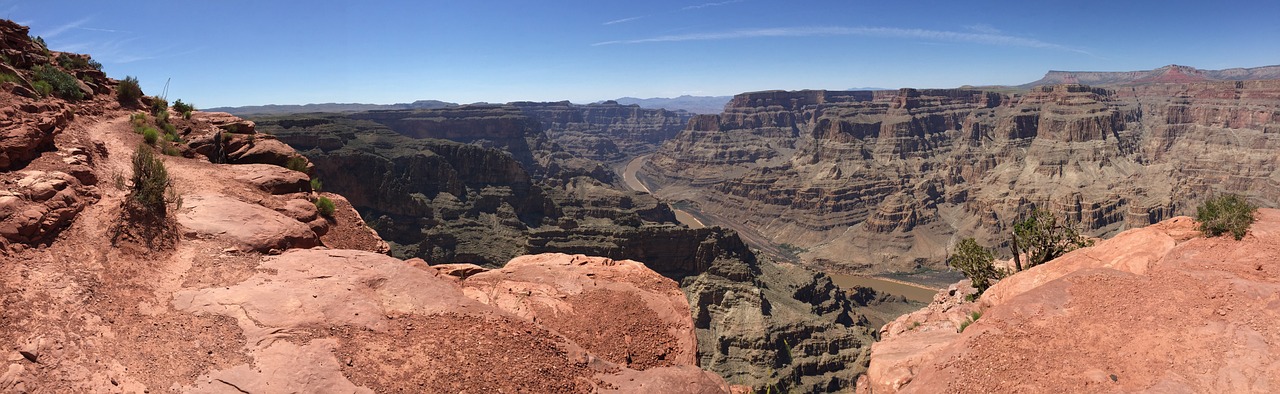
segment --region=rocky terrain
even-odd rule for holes
[[[629,158],[651,153],[661,144],[683,130],[693,114],[683,111],[670,111],[662,109],[646,109],[636,105],[622,105],[613,101],[584,105],[575,105],[566,101],[553,103],[515,102],[510,104],[521,109],[525,114],[542,122],[545,133],[550,140],[558,145],[556,150],[602,162],[616,164]]]
[[[1280,81],[1231,81],[1138,85],[1106,89],[1072,84],[1040,87],[1018,94],[958,89],[861,92],[810,91],[745,93],[735,97],[723,114],[694,117],[688,128],[657,151],[640,174],[661,199],[684,202],[715,223],[732,223],[756,244],[787,244],[808,265],[857,272],[911,271],[941,266],[956,237],[973,236],[1003,252],[1010,223],[1035,206],[1080,224],[1090,235],[1108,235],[1183,214],[1210,193],[1239,192],[1261,206],[1277,206],[1277,133],[1280,128]]]
[[[117,82],[101,74],[49,62],[64,55],[35,46],[25,27],[0,20],[0,48],[10,80],[0,86],[5,161],[0,176],[6,190],[0,208],[0,342],[5,359],[0,370],[0,392],[533,392],[661,392],[722,393],[731,389],[720,376],[697,368],[693,314],[677,283],[635,262],[559,254],[524,257],[497,271],[436,270],[420,260],[402,260],[382,254],[388,247],[340,195],[313,191],[306,170],[313,166],[282,142],[257,131],[254,124],[227,114],[196,112],[187,118],[169,108],[175,141],[146,145],[134,126],[159,121],[146,114],[158,98],[117,99]],[[133,214],[132,154],[155,149],[175,192],[151,220]],[[42,94],[31,69],[39,65],[81,75],[78,98],[68,89]],[[318,213],[316,201],[323,197],[335,202],[333,214]]]
[[[1125,231],[1112,238],[999,281],[974,302],[964,301],[974,291],[965,282],[939,293],[929,307],[901,317],[881,329],[881,341],[875,344],[867,377],[859,386],[859,392],[1044,392],[1204,392],[1269,393],[1280,389],[1280,331],[1275,324],[1280,315],[1280,211],[1262,208],[1247,235],[1239,242],[1228,236],[1204,238],[1190,217],[1175,217],[1147,227]]]
[[[680,283],[691,308],[698,340],[698,365],[725,377],[729,382],[762,389],[820,392],[847,388],[864,369],[871,332],[857,305],[826,277],[803,268],[762,261],[732,232],[717,228],[691,229],[677,224],[670,208],[648,194],[621,190],[600,163],[548,148],[547,138],[530,112],[577,116],[561,103],[541,104],[519,103],[508,106],[472,106],[430,111],[311,115],[257,118],[256,127],[286,142],[310,158],[326,190],[340,191],[391,244],[392,255],[402,258],[418,257],[432,264],[473,264],[466,272],[502,267],[515,256],[548,252],[573,253],[642,261],[648,267]],[[638,108],[611,105],[585,106],[590,112],[620,114],[627,120]],[[591,132],[598,133],[620,123],[612,120]]]
[[[1159,83],[1182,83],[1212,81],[1280,80],[1280,66],[1269,66],[1249,68],[1234,68],[1222,70],[1202,70],[1187,66],[1169,65],[1153,70],[1121,72],[1089,72],[1067,71],[1050,71],[1041,79],[1018,87],[1025,88],[1059,84],[1084,84],[1097,86],[1112,85],[1133,85]]]
[[[334,113],[357,112],[380,110],[399,110],[444,108],[456,106],[459,104],[433,100],[420,100],[410,103],[384,104],[340,103],[330,103],[295,105],[277,104],[254,106],[224,107],[217,107],[204,109],[210,112],[224,112],[239,116],[245,116],[284,115],[302,113]]]
[[[701,96],[684,95],[673,98],[646,98],[624,97],[612,100],[624,105],[637,105],[642,108],[655,109],[664,109],[672,111],[685,111],[696,114],[713,114],[722,112],[726,103],[730,100],[732,96]]]

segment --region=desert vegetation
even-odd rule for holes
[[[35,80],[33,84],[38,92],[43,96],[55,95],[69,101],[77,101],[84,98],[84,92],[80,89],[79,85],[74,77],[58,68],[50,65],[38,65],[33,69],[33,73]]]
[[[315,201],[315,205],[320,215],[321,215],[327,218],[332,218],[336,208],[332,200],[325,196],[321,196]]]
[[[132,76],[126,76],[125,79],[120,81],[117,87],[117,100],[123,105],[127,107],[135,106],[141,98],[143,94],[137,78]]]
[[[1009,240],[1014,266],[1012,270],[996,268],[994,264],[994,254],[991,250],[981,246],[971,237],[958,242],[947,263],[962,271],[970,280],[977,291],[973,297],[980,295],[995,282],[1011,274],[1043,264],[1076,249],[1093,245],[1093,241],[1082,235],[1073,223],[1059,219],[1047,211],[1039,209],[1033,209],[1021,220],[1014,224]]]
[[[1209,199],[1197,207],[1196,219],[1199,223],[1198,229],[1207,236],[1216,237],[1228,232],[1237,240],[1242,239],[1255,219],[1254,215],[1258,207],[1250,203],[1242,196],[1235,194],[1223,194]]]
[[[165,217],[167,212],[166,206],[167,202],[173,202],[180,205],[180,198],[173,188],[166,168],[162,160],[155,156],[153,149],[148,145],[139,145],[132,157],[132,167],[133,171],[131,192],[129,198],[138,207],[143,211],[160,218]]]
[[[1000,279],[999,271],[993,265],[994,256],[992,251],[978,244],[974,238],[966,238],[958,243],[949,261],[950,265],[962,271],[971,281],[973,286],[977,291],[976,295],[982,294],[991,284]]]

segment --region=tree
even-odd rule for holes
[[[1011,243],[1011,247],[1017,271],[1036,266],[1052,260],[1078,248],[1092,245],[1093,241],[1081,235],[1074,225],[1064,222],[1060,223],[1058,219],[1047,211],[1035,208],[1024,219],[1014,225]],[[1023,257],[1027,259],[1023,265]]]
[[[992,283],[1001,277],[993,264],[994,256],[991,250],[979,245],[974,238],[965,238],[958,243],[950,259],[950,265],[959,269],[971,280],[972,284],[977,290],[977,295],[982,294]]]

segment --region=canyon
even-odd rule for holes
[[[683,132],[654,152],[638,175],[664,200],[681,202],[717,223],[737,223],[735,229],[762,243],[788,244],[805,265],[849,273],[917,272],[942,269],[950,246],[960,237],[972,237],[1003,252],[1010,224],[1032,208],[1041,208],[1079,224],[1089,235],[1106,236],[1189,212],[1202,199],[1215,193],[1241,193],[1261,206],[1277,206],[1277,132],[1280,128],[1280,81],[1258,81],[1220,81],[1099,87],[1070,84],[1038,87],[1020,93],[951,89],[852,92],[838,91],[759,92],[737,95],[721,115],[697,115]]]
[[[1128,73],[1053,72],[1025,89],[905,89],[885,91],[764,91],[739,94],[714,115],[609,102],[581,105],[563,102],[455,105],[431,100],[385,107],[350,104],[262,108],[248,119],[214,111],[179,112],[158,97],[129,97],[85,55],[49,51],[16,22],[0,21],[0,116],[0,300],[1,392],[633,392],[637,393],[1194,391],[1271,392],[1280,384],[1280,334],[1273,328],[1280,305],[1280,211],[1276,211],[1280,84],[1272,67],[1207,71],[1180,66]],[[971,236],[1001,252],[1012,222],[1031,208],[1047,209],[1105,240],[1001,280],[982,295],[943,267],[954,239]],[[1187,215],[1202,199],[1235,192],[1264,208],[1243,240],[1205,237]],[[822,271],[890,275],[942,289],[923,304],[857,284],[843,287]],[[169,176],[160,215],[142,219],[136,206],[140,152],[153,152]],[[37,90],[35,67],[51,67],[74,80],[55,94]],[[149,143],[143,128],[171,129],[172,135]]]

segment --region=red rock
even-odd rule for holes
[[[230,197],[219,195],[189,195],[183,197],[183,208],[178,217],[178,222],[184,229],[183,234],[188,237],[203,238],[213,237],[225,239],[241,250],[266,252],[272,249],[281,250],[293,248],[307,248],[319,245],[318,237],[307,225],[280,213],[256,204],[247,203]]]
[[[1081,249],[998,282],[976,303],[962,303],[955,310],[982,310],[982,316],[960,333],[948,329],[950,315],[935,314],[938,302],[924,310],[904,316],[887,326],[883,340],[874,346],[867,380],[872,392],[940,392],[961,390],[979,392],[1274,392],[1280,372],[1280,333],[1271,322],[1280,321],[1280,252],[1280,210],[1261,209],[1247,236],[1239,242],[1229,237],[1195,237],[1194,221],[1181,216],[1148,227],[1126,231],[1093,247]],[[918,321],[924,323],[913,329],[900,328]]]

